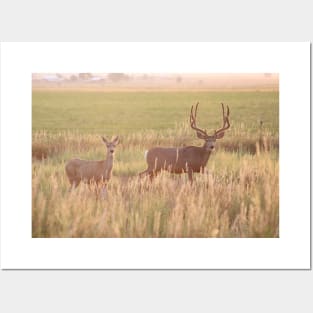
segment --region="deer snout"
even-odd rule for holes
[[[213,151],[215,147],[214,143],[209,143],[206,145],[206,149],[209,151]]]
[[[111,152],[113,155],[114,151],[115,150],[110,150],[110,154]]]

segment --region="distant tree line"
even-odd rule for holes
[[[110,73],[107,75],[107,79],[113,82],[127,81],[131,79],[132,78],[128,75],[124,73]],[[95,76],[91,73],[80,73],[77,75],[71,75],[70,80],[72,81],[76,81],[81,80],[86,81],[90,80]]]

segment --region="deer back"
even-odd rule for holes
[[[162,169],[166,169],[175,172],[179,172],[186,171],[190,168],[198,171],[201,167],[205,166],[204,162],[206,163],[208,159],[208,153],[206,153],[202,147],[188,146],[189,147],[175,148],[166,148],[158,147],[150,149],[147,154],[147,162],[150,169],[158,170]]]

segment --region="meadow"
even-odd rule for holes
[[[158,237],[279,237],[279,93],[275,91],[186,91],[182,92],[168,91],[156,91],[106,92],[82,90],[34,89],[32,96],[32,237]],[[147,168],[143,152],[154,146],[166,146],[203,145],[189,125],[189,114],[191,105],[199,102],[198,124],[209,132],[220,127],[222,123],[220,102],[229,105],[231,127],[226,133],[224,138],[218,141],[216,150],[210,158],[204,174],[194,174],[194,182],[191,186],[186,175],[177,175],[164,172],[151,183],[146,179],[139,179],[137,174]],[[106,151],[101,139],[102,135],[109,137],[119,134],[121,142],[116,149],[112,178],[109,183],[107,198],[98,197],[94,191],[82,184],[75,190],[69,192],[69,183],[65,174],[65,162],[74,157],[93,160],[105,159]]]

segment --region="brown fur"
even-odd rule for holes
[[[169,148],[157,147],[150,149],[147,153],[146,157],[148,165],[147,169],[139,174],[140,177],[147,175],[149,175],[151,179],[162,170],[166,170],[172,173],[188,173],[188,178],[192,183],[192,176],[193,172],[204,172],[204,169],[215,146],[216,140],[224,137],[224,131],[230,127],[229,118],[229,108],[227,106],[225,115],[225,109],[223,103],[222,105],[223,127],[215,131],[213,135],[208,135],[206,131],[197,127],[196,122],[197,112],[199,103],[197,103],[195,107],[191,106],[190,119],[190,127],[195,130],[198,138],[205,141],[202,147],[191,146],[179,148]]]
[[[147,162],[148,166],[147,170],[139,174],[140,176],[149,175],[151,179],[156,175],[162,170],[165,170],[174,173],[179,174],[184,173],[188,173],[189,180],[193,181],[192,180],[192,173],[195,172],[204,172],[204,168],[208,161],[211,154],[213,148],[208,148],[207,141],[202,147],[190,146],[178,148],[170,148],[156,147],[149,150],[147,154]],[[209,147],[215,147],[211,141]]]
[[[112,142],[108,142],[105,138],[102,138],[107,147],[107,156],[106,160],[93,161],[89,160],[73,159],[69,160],[66,165],[65,168],[66,173],[72,187],[77,187],[80,183],[82,181],[89,184],[95,182],[98,186],[98,184],[102,183],[106,184],[110,180],[113,166],[113,162],[114,158],[113,155],[115,146],[118,144],[118,136]]]

